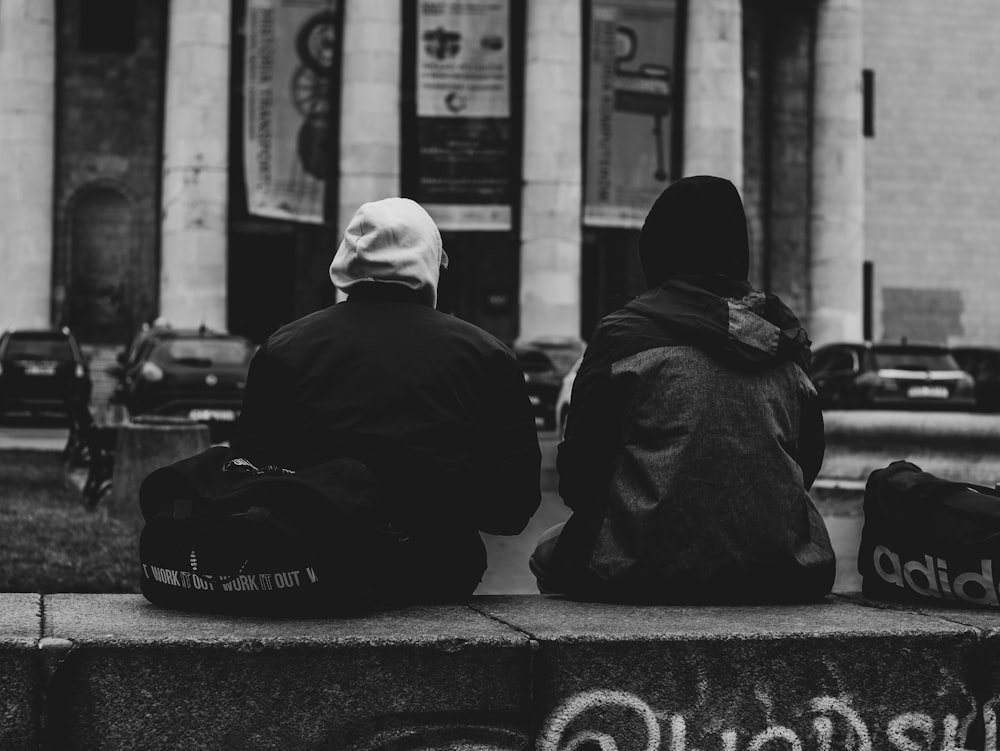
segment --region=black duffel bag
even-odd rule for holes
[[[873,598],[924,604],[944,604],[962,607],[1000,607],[1000,491],[983,486],[944,479],[923,471],[910,461],[897,461],[871,473],[866,485],[864,501],[864,522],[858,560],[863,594]]]
[[[230,449],[218,445],[192,457],[152,471],[141,484],[139,500],[145,523],[140,538],[141,592],[153,604],[193,611],[271,615],[333,614],[354,612],[373,606],[386,589],[385,576],[405,535],[393,530],[378,510],[376,480],[365,465],[353,459],[339,459],[294,472],[275,467],[260,468],[232,455]]]

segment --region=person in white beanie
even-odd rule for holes
[[[523,374],[511,350],[488,332],[436,309],[438,278],[448,262],[437,226],[420,204],[406,198],[388,198],[363,204],[350,221],[329,270],[333,284],[348,295],[347,300],[284,325],[260,347],[251,365],[233,450],[255,462],[297,469],[341,456],[364,461],[380,481],[380,495],[393,525],[408,537],[399,560],[358,562],[366,567],[384,565],[389,599],[412,601],[462,600],[477,588],[486,567],[486,553],[479,532],[512,536],[522,531],[540,503],[540,449]]]

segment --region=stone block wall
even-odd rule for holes
[[[965,0],[960,3],[941,3],[934,0],[880,0],[864,3],[864,67],[874,72],[874,137],[866,139],[866,257],[874,262],[875,296],[875,336],[922,338],[924,321],[911,310],[944,302],[946,330],[932,331],[933,337],[953,343],[1000,343],[1000,182],[1000,9],[993,0]]]
[[[761,751],[765,749],[888,751],[923,749],[997,751],[998,624],[992,612],[894,607],[850,596],[802,606],[738,607],[623,606],[573,602],[550,596],[480,597],[465,605],[413,607],[349,618],[304,620],[192,615],[155,608],[136,595],[0,594],[0,747],[7,749],[341,749],[345,751],[426,751],[430,749],[480,749],[484,751],[682,750]]]

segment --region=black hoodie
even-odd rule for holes
[[[576,572],[568,589],[604,599],[682,601],[802,600],[829,593],[836,568],[827,531],[807,491],[821,467],[824,450],[823,422],[816,391],[808,375],[809,340],[794,314],[776,297],[756,292],[744,279],[745,244],[732,253],[718,247],[708,255],[731,274],[669,274],[657,285],[602,321],[591,340],[573,387],[572,409],[558,457],[561,496],[574,511],[556,547],[556,570]],[[651,260],[648,244],[642,261],[651,279],[664,269],[697,269],[699,262]],[[696,253],[695,233],[689,226],[679,233],[689,253]],[[707,183],[695,178],[688,187],[703,193]],[[727,235],[717,231],[706,234],[713,242]],[[729,193],[720,180],[708,186]],[[738,219],[746,233],[741,205]],[[691,214],[700,223],[705,211]]]

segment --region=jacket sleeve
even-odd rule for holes
[[[266,343],[256,352],[249,368],[240,416],[232,443],[234,454],[248,458],[255,463],[274,464],[281,466],[293,466],[294,457],[286,456],[283,447],[282,436],[291,435],[291,418],[288,397],[293,393],[293,385],[279,362],[272,356]]]
[[[481,501],[476,505],[476,524],[481,531],[491,534],[516,535],[522,531],[540,504],[540,478],[541,456],[534,418],[522,370],[511,352],[504,351],[492,371],[494,375],[484,429],[484,451],[480,454],[475,472],[478,477],[474,491]]]
[[[606,329],[598,327],[585,354],[574,382],[570,403],[570,410],[564,438],[558,447],[557,466],[559,477],[559,492],[565,504],[575,512],[591,518],[603,516],[613,471],[615,452],[620,440],[620,409],[612,393],[611,368],[613,357]]]

